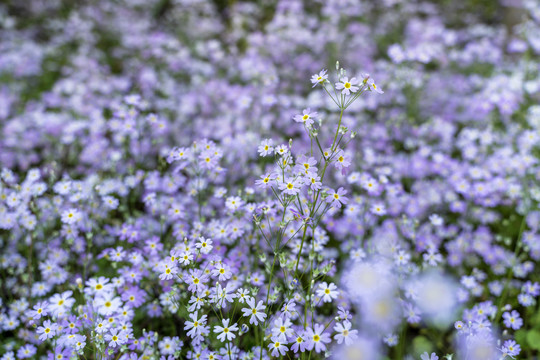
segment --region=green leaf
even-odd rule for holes
[[[540,331],[536,330],[532,330],[528,332],[527,333],[526,337],[528,345],[533,349],[540,350]]]
[[[425,352],[431,353],[433,350],[433,346],[429,339],[424,336],[416,336],[413,341],[413,346],[415,355],[416,354],[421,354]]]
[[[516,342],[523,346],[528,347],[527,344],[527,331],[523,329],[516,331],[514,335],[515,339]]]

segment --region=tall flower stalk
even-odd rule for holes
[[[264,211],[259,215],[255,215],[255,222],[262,236],[273,252],[273,260],[270,268],[265,306],[268,308],[273,281],[276,276],[276,262],[290,240],[300,233],[302,234],[294,261],[280,261],[281,267],[292,272],[293,279],[289,285],[288,296],[300,285],[304,293],[304,307],[302,324],[304,331],[308,330],[309,311],[312,300],[312,285],[321,272],[313,267],[315,256],[312,245],[308,255],[308,266],[300,266],[309,237],[313,237],[326,213],[331,210],[336,211],[349,200],[344,195],[348,192],[341,187],[337,192],[325,185],[330,164],[344,173],[350,164],[349,156],[344,150],[356,134],[342,125],[344,113],[348,107],[367,91],[382,93],[368,74],[362,74],[360,78],[347,76],[346,71],[336,62],[335,82],[330,82],[328,72],[324,70],[312,76],[313,87],[321,87],[336,106],[339,113],[335,130],[330,132],[332,141],[328,147],[324,148],[321,143],[322,134],[329,131],[330,124],[324,124],[319,114],[308,108],[303,110],[302,114],[294,116],[293,120],[302,124],[310,139],[312,145],[309,154],[293,154],[292,140],[288,145],[273,146],[273,140],[267,138],[259,147],[259,154],[263,157],[274,155],[275,169],[261,177],[256,183],[259,187],[270,189],[281,208],[281,222],[278,230],[267,234],[261,226],[266,215]],[[285,231],[293,221],[300,221],[300,227],[291,231],[294,234],[284,241]],[[262,348],[265,339],[264,335],[260,342]],[[316,144],[315,153],[312,144]],[[322,272],[329,271],[328,266]]]

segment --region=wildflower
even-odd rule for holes
[[[385,343],[390,347],[396,346],[398,343],[398,338],[396,334],[392,333],[391,333],[384,337],[383,342]]]
[[[107,207],[110,209],[115,209],[117,208],[119,204],[119,200],[112,196],[108,196],[108,195],[102,197],[102,200],[106,207]]]
[[[315,166],[317,162],[314,157],[308,157],[303,155],[297,160],[297,164],[295,167],[295,171],[305,176],[310,176],[316,175],[317,171],[317,169]]]
[[[266,306],[262,304],[263,302],[261,299],[256,306],[255,304],[255,299],[250,297],[246,302],[249,308],[243,308],[242,311],[244,316],[250,316],[249,324],[259,325],[257,324],[263,321],[268,316],[264,311]]]
[[[531,295],[522,293],[518,295],[518,302],[523,306],[528,307],[533,305],[534,303],[534,299]]]
[[[246,289],[241,288],[237,290],[236,294],[236,298],[237,298],[239,302],[243,304],[246,301],[252,297],[249,295],[249,291]]]
[[[297,351],[304,352],[308,348],[308,344],[305,339],[303,334],[301,334],[297,336],[295,341],[294,342],[291,346],[291,350],[295,353],[299,352]]]
[[[40,302],[35,305],[32,310],[30,310],[27,314],[35,320],[39,319],[43,316],[45,316],[49,313],[47,312],[48,308],[48,304],[45,300],[44,302]]]
[[[181,204],[175,203],[173,203],[167,213],[173,221],[174,220],[183,219],[185,216],[185,212],[184,208]]]
[[[182,160],[187,160],[188,158],[191,154],[191,150],[187,148],[175,148],[172,150],[167,158],[167,163],[172,163],[173,161]]]
[[[282,316],[287,317],[292,317],[294,313],[295,315],[296,313],[296,304],[294,300],[293,299],[289,299],[291,300],[286,301],[283,306],[281,310],[282,312]]]
[[[86,287],[84,291],[85,293],[90,295],[106,293],[112,291],[114,288],[113,284],[109,284],[109,279],[102,276],[98,278],[99,279],[93,278],[89,279],[86,283]]]
[[[17,351],[17,358],[21,359],[25,358],[29,358],[33,357],[36,353],[37,352],[37,348],[34,346],[30,344],[27,344],[23,346]]]
[[[271,174],[265,174],[260,176],[260,179],[256,180],[255,184],[259,187],[265,189],[271,186],[271,181],[275,179],[272,179]]]
[[[284,182],[280,182],[278,185],[278,188],[288,195],[293,195],[293,196],[299,193],[300,192],[301,184],[300,180],[297,178],[286,178]]]
[[[344,341],[346,345],[351,345],[358,336],[358,330],[351,330],[352,325],[350,321],[346,320],[342,323],[337,323],[334,330],[339,333],[335,335],[334,338],[338,343],[338,344],[342,344]]]
[[[336,299],[339,293],[338,293],[336,285],[334,283],[330,283],[329,286],[326,282],[322,282],[324,283],[319,284],[319,288],[317,290],[317,296],[322,297],[323,302],[332,302],[333,299]]]
[[[424,352],[421,356],[421,360],[437,360],[440,358],[435,354],[437,353],[431,353],[431,355],[428,354],[428,352]]]
[[[344,196],[347,192],[343,187],[340,187],[337,192],[335,190],[331,189],[329,190],[329,194],[327,198],[326,197],[326,202],[330,203],[332,207],[337,208],[341,208],[342,204],[347,204],[348,202],[348,198]]]
[[[189,285],[188,290],[192,292],[199,292],[203,290],[206,286],[205,284],[208,280],[208,275],[205,275],[201,270],[195,269],[191,269],[190,274],[186,274],[184,277],[184,281]]]
[[[421,318],[419,315],[420,314],[420,310],[415,306],[409,303],[405,303],[404,314],[406,316],[407,320],[408,323],[413,324],[420,322]]]
[[[274,325],[271,331],[272,331],[273,338],[274,338],[281,342],[287,342],[287,338],[291,336],[294,332],[294,330],[290,327],[292,326],[292,322],[287,317],[284,321],[282,317],[278,318],[274,321]]]
[[[237,336],[233,332],[239,330],[238,326],[235,323],[231,326],[229,326],[230,319],[223,319],[222,322],[223,326],[217,326],[217,324],[214,328],[214,332],[219,335],[217,336],[218,340],[222,341],[223,342],[226,338],[229,342]]]
[[[304,179],[304,184],[309,186],[311,190],[315,190],[314,191],[321,189],[322,187],[321,177],[316,174],[311,174],[313,175],[307,176]]]
[[[259,155],[263,157],[270,155],[272,155],[272,154],[274,150],[273,145],[273,140],[271,139],[266,139],[262,141],[261,145],[259,145],[258,150]]]
[[[299,122],[303,122],[306,126],[310,126],[314,123],[314,119],[318,116],[318,112],[311,112],[310,108],[306,108],[308,109],[304,109],[302,115],[295,115],[293,118],[294,121]]]
[[[114,296],[112,293],[107,293],[103,297],[99,297],[94,301],[94,305],[97,307],[98,311],[101,315],[108,316],[112,314],[118,310],[122,306],[122,302],[119,298]]]
[[[504,325],[508,328],[512,328],[513,330],[517,330],[521,328],[523,324],[523,319],[521,318],[519,313],[515,310],[514,309],[511,313],[506,311],[503,315]]]
[[[80,212],[76,209],[71,209],[67,210],[62,213],[61,220],[64,223],[69,224],[73,224],[80,220],[82,216]]]
[[[437,214],[433,214],[429,216],[429,219],[432,225],[435,226],[442,226],[443,224],[443,219]]]
[[[243,204],[243,200],[239,197],[237,196],[233,196],[235,197],[228,197],[226,200],[226,206],[229,210],[234,211],[238,210]]]
[[[501,350],[503,353],[503,355],[507,355],[511,357],[516,356],[521,352],[521,348],[519,344],[515,343],[517,342],[513,340],[509,340],[505,341]]]
[[[190,331],[186,334],[189,336],[193,338],[197,335],[199,335],[204,331],[204,327],[206,323],[207,319],[207,315],[202,315],[199,319],[198,316],[198,312],[196,312],[189,315],[189,316],[192,321],[185,321],[185,323],[184,330],[188,330]]]
[[[50,305],[49,304],[49,309],[53,314],[57,316],[61,314],[72,307],[75,301],[71,296],[73,292],[69,290],[60,294],[56,294],[51,297],[49,301]]]
[[[336,89],[341,91],[343,95],[350,95],[351,92],[354,93],[358,91],[359,87],[354,85],[358,85],[358,80],[354,77],[349,80],[349,78],[347,77],[343,77],[339,82],[334,85]]]
[[[190,251],[183,251],[178,258],[179,263],[182,265],[186,266],[190,264],[193,259],[194,256],[193,255]]]
[[[370,209],[370,212],[375,215],[380,216],[382,216],[386,214],[386,209],[384,205],[379,203],[380,204],[373,204]]]
[[[380,187],[378,182],[370,176],[366,176],[366,177],[361,179],[361,185],[369,194],[374,195],[380,193],[379,187],[380,189]]]
[[[423,254],[423,258],[424,262],[431,266],[436,266],[439,264],[438,263],[442,262],[443,258],[441,254],[437,252],[434,248],[430,248],[429,250],[428,248],[428,252]]]
[[[275,153],[281,156],[283,156],[287,154],[288,153],[288,149],[286,145],[284,144],[280,145],[275,148]]]
[[[179,270],[177,266],[169,266],[168,264],[164,263],[159,263],[158,268],[161,272],[159,276],[160,280],[169,280],[173,278],[178,272]]]
[[[44,341],[52,338],[55,336],[58,325],[53,323],[52,324],[50,320],[46,320],[45,322],[44,320],[43,326],[38,327],[36,331],[39,336],[39,340]]]
[[[313,85],[312,87],[314,87],[318,84],[322,84],[321,85],[328,80],[328,76],[327,71],[328,70],[324,69],[317,74],[312,75],[311,81]]]
[[[272,351],[271,355],[275,357],[282,356],[286,355],[285,354],[288,350],[287,346],[278,340],[273,338],[272,341],[273,342],[268,345],[268,348],[272,350]]]
[[[363,84],[367,85],[369,91],[374,91],[378,93],[379,94],[383,94],[384,92],[375,84],[373,79],[371,78],[369,74],[365,74],[361,76],[365,79],[363,79]]]
[[[325,344],[331,342],[330,335],[324,332],[324,326],[320,324],[315,324],[314,329],[310,328],[307,328],[306,333],[307,350],[311,350],[314,348],[317,353],[321,352],[326,350],[326,346]]]
[[[75,346],[75,350],[78,351],[83,350],[86,345],[86,336],[77,334],[76,336],[75,334],[75,340],[74,342]]]
[[[213,248],[212,243],[213,245],[213,241],[210,239],[206,239],[203,237],[199,237],[198,241],[195,246],[196,246],[196,248],[200,249],[201,253],[206,254],[208,254]]]
[[[411,257],[410,254],[403,250],[400,250],[398,253],[394,254],[394,258],[395,262],[398,266],[402,266],[407,264],[409,261]]]
[[[121,345],[125,343],[126,341],[124,334],[117,329],[111,329],[109,333],[105,335],[104,339],[109,342],[108,346],[113,348],[117,346],[117,345]]]
[[[523,291],[530,295],[535,297],[539,295],[540,295],[540,285],[536,282],[527,281],[522,287],[522,291]]]
[[[94,328],[97,333],[102,334],[109,329],[109,324],[102,320],[98,320]]]
[[[338,170],[342,170],[342,171],[349,167],[351,164],[351,159],[350,155],[345,153],[344,151],[340,149],[336,154],[335,157],[334,165]]]
[[[349,311],[342,307],[343,306],[338,306],[338,315],[341,320],[348,320],[352,319],[352,316]]]

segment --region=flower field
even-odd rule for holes
[[[459,360],[540,359],[540,2],[531,0],[80,0],[10,0],[0,3],[0,360],[16,359],[213,360],[320,360]]]

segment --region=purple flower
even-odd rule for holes
[[[315,324],[314,328],[307,328],[305,335],[306,340],[307,344],[306,348],[311,351],[314,347],[317,353],[321,352],[326,350],[326,344],[331,342],[330,335],[324,332],[324,326],[320,324]]]
[[[289,195],[293,195],[293,196],[299,193],[301,188],[302,184],[299,178],[286,178],[285,181],[281,182],[278,184],[278,188],[284,192],[282,193]]]
[[[503,313],[503,315],[504,325],[508,328],[512,328],[513,330],[517,330],[521,328],[523,324],[523,319],[521,318],[519,313],[515,310],[514,309],[511,313],[507,312]]]
[[[339,82],[334,85],[337,90],[341,90],[342,95],[350,95],[351,92],[354,93],[358,91],[359,89],[358,85],[358,81],[356,77],[354,77],[349,80],[349,78],[347,77],[343,77]]]
[[[337,191],[330,189],[326,198],[326,202],[330,203],[332,207],[337,208],[341,208],[342,204],[347,204],[349,199],[348,198],[344,196],[347,192],[343,187],[340,187]]]
[[[299,122],[303,122],[306,126],[310,126],[314,123],[314,119],[318,116],[318,112],[311,112],[310,108],[306,108],[308,109],[304,109],[302,114],[300,115],[295,115],[293,118],[294,121]]]
[[[519,344],[515,343],[517,342],[513,340],[508,340],[504,342],[502,349],[503,355],[507,355],[512,357],[517,355],[521,352],[521,348]]]
[[[312,75],[311,81],[313,85],[312,87],[314,87],[319,84],[323,84],[328,80],[328,76],[327,71],[328,70],[324,69],[317,74]]]

